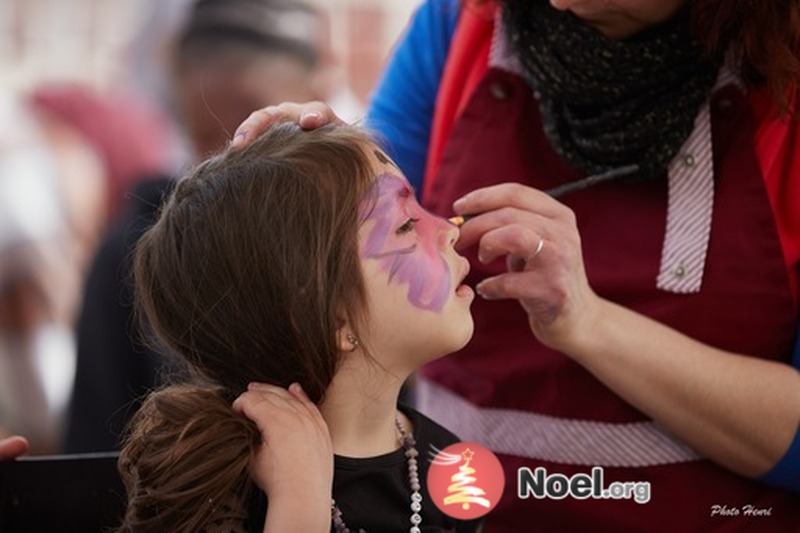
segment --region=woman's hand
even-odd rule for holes
[[[589,285],[583,263],[580,240],[574,215],[568,208],[542,192],[517,184],[502,184],[473,191],[454,203],[456,213],[474,215],[461,228],[459,248],[477,243],[479,260],[487,263],[505,255],[509,272],[482,281],[475,289],[485,298],[518,298],[527,314],[530,327],[540,341],[572,358],[629,403],[645,413],[700,453],[733,471],[751,477],[763,475],[785,454],[795,435],[800,417],[800,373],[791,366],[742,354],[728,352],[706,345],[647,317],[597,296]]]
[[[248,144],[275,123],[287,122],[296,123],[303,129],[315,129],[330,123],[344,124],[328,105],[320,101],[311,101],[313,102],[301,103],[285,102],[278,105],[265,107],[254,112],[237,128],[231,143],[231,148],[239,148]]]
[[[24,437],[18,436],[8,436],[10,437],[0,438],[0,461],[15,459],[29,451],[29,446],[28,442]]]
[[[455,202],[454,209],[458,214],[473,215],[462,227],[458,246],[462,248],[477,243],[479,260],[485,264],[505,256],[509,272],[481,281],[476,288],[481,297],[490,299],[511,298],[519,300],[528,316],[530,327],[539,340],[550,347],[563,350],[578,337],[587,321],[593,320],[600,300],[589,286],[584,268],[580,239],[574,215],[570,209],[541,191],[515,183],[506,183],[473,191]]]
[[[328,531],[330,527],[330,512],[333,472],[333,450],[327,425],[316,405],[308,397],[297,383],[291,385],[288,390],[276,386],[254,383],[249,385],[248,390],[237,398],[233,405],[234,409],[244,414],[257,425],[262,436],[262,443],[252,459],[251,474],[256,483],[267,495],[270,504],[264,531]]]

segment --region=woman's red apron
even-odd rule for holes
[[[715,172],[713,219],[702,289],[696,294],[673,294],[656,288],[666,221],[667,179],[605,184],[564,197],[562,201],[576,212],[589,280],[596,293],[718,348],[788,362],[797,328],[797,311],[791,292],[776,226],[752,142],[754,126],[746,96],[733,86],[717,91],[710,102]],[[519,467],[545,467],[549,473],[568,475],[591,470],[591,464],[571,464],[499,453],[508,480],[503,500],[487,517],[486,531],[800,531],[800,502],[796,496],[731,473],[709,461],[699,459],[632,467],[604,466],[604,483],[650,481],[651,493],[648,503],[637,503],[632,499],[518,498],[517,477]],[[516,301],[487,301],[477,298],[473,306],[477,332],[465,350],[425,366],[422,378],[487,412],[534,413],[560,421],[591,421],[620,425],[649,421],[645,416],[622,400],[576,363],[538,343],[530,332],[524,312]],[[443,216],[452,216],[452,201],[473,189],[503,182],[520,182],[543,190],[582,177],[555,154],[544,137],[536,103],[528,86],[517,75],[489,68],[454,125],[443,152],[436,178],[425,198],[426,208]],[[468,280],[470,284],[505,270],[503,261],[487,266],[477,262],[474,248],[466,252],[473,268]],[[448,427],[460,413],[434,413],[437,421]],[[493,433],[491,439],[515,438],[507,424]],[[713,511],[739,510],[738,517]],[[742,513],[759,510],[759,516]]]

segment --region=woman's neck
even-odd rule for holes
[[[399,446],[398,433],[395,420],[398,416],[397,403],[400,389],[406,376],[399,377],[390,375],[381,369],[364,361],[360,361],[354,364],[343,364],[336,374],[326,392],[324,401],[319,407],[322,414],[328,425],[335,454],[350,457],[371,457],[395,451]],[[400,413],[401,421],[406,428],[410,429],[408,420]]]

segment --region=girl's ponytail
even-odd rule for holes
[[[120,456],[119,469],[128,494],[128,505],[121,531],[150,532],[191,532],[214,529],[239,530],[247,529],[248,501],[255,488],[249,477],[249,460],[260,439],[256,426],[242,415],[233,411],[230,400],[219,387],[191,385],[173,385],[149,395],[135,416]]]

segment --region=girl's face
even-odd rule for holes
[[[426,211],[417,203],[413,190],[399,169],[377,148],[369,148],[376,176],[370,201],[365,202],[365,219],[359,231],[359,249],[368,297],[369,335],[370,347],[383,364],[402,370],[412,370],[424,362],[461,348],[471,337],[473,325],[469,307],[474,297],[473,290],[462,283],[469,270],[468,261],[453,250],[460,230],[449,222]]]
[[[596,29],[610,39],[623,39],[631,36],[647,28],[668,21],[688,0],[550,0],[551,5],[556,9],[568,11]]]

